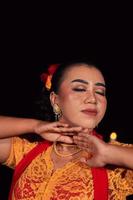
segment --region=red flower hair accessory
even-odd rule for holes
[[[53,64],[49,66],[47,71],[49,72],[41,74],[41,79],[44,84],[44,86],[48,89],[46,90],[50,90],[52,85],[51,84],[52,77],[57,68],[58,68],[59,64]]]

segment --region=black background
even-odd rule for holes
[[[87,43],[88,42],[86,39],[86,44],[84,41],[79,43],[78,42],[70,46],[66,44],[62,47],[61,43],[56,44],[52,43],[50,52],[49,47],[47,43],[47,49],[45,46],[44,50],[39,42],[36,46],[29,46],[27,42],[27,46],[20,43],[17,49],[12,49],[10,46],[7,53],[6,51],[4,63],[1,64],[0,77],[1,85],[0,83],[1,91],[0,105],[1,107],[0,112],[4,115],[10,115],[22,117],[30,117],[34,116],[34,103],[41,92],[42,84],[40,80],[40,76],[43,71],[47,69],[48,64],[53,63],[58,63],[85,58],[98,62],[100,66],[104,73],[106,81],[107,87],[107,92],[108,106],[106,114],[104,119],[98,129],[106,135],[113,131],[117,132],[118,138],[122,141],[132,143],[133,139],[132,116],[133,108],[132,104],[133,100],[132,93],[132,66],[133,66],[131,54],[131,50],[127,50],[126,46],[121,47],[121,45],[117,46],[117,42],[114,46],[111,42],[107,45],[105,41],[101,45],[96,40],[92,47]],[[26,41],[28,42],[28,38]]]
[[[99,127],[99,131],[103,132],[107,139],[109,138],[109,134],[113,131],[117,132],[119,141],[127,143],[133,143],[133,129],[132,124],[133,102],[133,77],[132,73],[133,63],[133,58],[132,19],[130,5],[118,5],[104,5],[103,10],[99,8],[99,4],[95,7],[93,4],[93,11],[87,6],[85,10],[80,4],[78,8],[71,5],[65,5],[62,9],[54,10],[54,5],[50,6],[44,6],[42,10],[28,5],[27,9],[20,9],[20,5],[16,11],[10,9],[10,5],[4,7],[5,11],[2,15],[1,36],[1,48],[0,71],[0,114],[22,117],[30,117],[34,116],[34,103],[41,90],[40,74],[41,74],[49,63],[58,63],[83,58],[87,58],[96,61],[101,65],[105,72],[105,77],[107,81],[108,110],[103,121]],[[1,172],[2,178],[0,178],[1,196],[0,200],[8,197],[5,194],[8,190],[7,182],[10,183],[12,172],[5,167],[1,167]],[[65,6],[66,11],[63,10]]]

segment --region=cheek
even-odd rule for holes
[[[104,114],[106,110],[107,106],[107,102],[106,97],[105,99],[101,99],[99,102],[99,107],[100,111]]]
[[[64,91],[60,94],[59,101],[61,106],[62,104],[62,106],[67,103],[72,104],[73,104],[79,101],[79,95],[74,93],[72,92],[74,91],[67,90],[65,91]]]
[[[81,103],[80,99],[78,95],[73,94],[73,92],[69,92],[68,94],[68,91],[65,95],[64,92],[60,97],[59,101],[59,105],[62,111],[65,115],[68,114],[76,114],[79,107],[80,107]]]

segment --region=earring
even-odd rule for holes
[[[54,104],[53,107],[53,111],[55,115],[55,121],[58,121],[62,114],[61,111],[60,107],[56,104]]]

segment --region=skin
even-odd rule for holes
[[[133,148],[119,147],[115,145],[108,144],[104,142],[92,135],[92,131],[99,123],[102,119],[106,111],[107,103],[105,92],[105,82],[101,72],[94,67],[89,68],[85,65],[79,65],[73,67],[66,72],[63,78],[58,94],[52,92],[50,96],[51,103],[52,105],[57,104],[60,108],[62,112],[62,116],[58,122],[49,123],[38,120],[32,119],[23,119],[8,117],[0,117],[0,162],[4,162],[8,157],[10,153],[11,147],[11,138],[25,133],[35,133],[41,135],[45,139],[52,141],[56,140],[61,141],[57,147],[60,152],[69,152],[73,153],[74,149],[70,146],[66,147],[62,147],[60,143],[73,143],[77,144],[80,148],[93,155],[91,158],[85,159],[81,157],[82,161],[86,162],[89,166],[104,166],[107,164],[113,164],[131,168],[133,170],[133,161],[132,156],[133,152]],[[61,167],[75,157],[73,156],[66,158],[59,158],[53,151],[52,158],[56,169]],[[91,112],[87,112],[87,114],[82,111],[86,109],[92,109],[96,111],[92,114]]]
[[[77,66],[79,67],[74,67],[70,69],[66,72],[64,80],[61,85],[58,95],[54,93],[51,94],[51,101],[53,105],[58,104],[63,114],[60,120],[61,122],[66,123],[67,123],[72,126],[80,126],[84,128],[94,129],[102,119],[105,113],[107,105],[107,102],[105,94],[105,82],[103,77],[100,71],[93,67],[89,68],[85,66]],[[86,109],[95,109],[97,113],[94,115],[90,113],[86,114],[82,112],[82,111]]]
[[[54,141],[58,139],[59,137],[59,141],[62,142],[69,143],[73,143],[73,140],[68,136],[64,136],[67,135],[68,135],[72,133],[78,133],[83,129],[80,127],[69,127],[69,125],[68,124],[64,124],[59,122],[55,122],[51,123],[38,120],[34,119],[20,118],[0,116],[0,163],[2,163],[6,161],[9,156],[11,149],[11,143],[12,137],[21,135],[27,133],[34,133],[38,134],[43,138],[50,141]],[[8,127],[7,125],[8,123]]]
[[[88,159],[86,154],[85,157],[81,158],[81,161],[87,163],[89,166],[94,167],[102,167],[106,165],[107,164],[117,165],[119,166],[128,168],[133,169],[133,157],[132,159],[133,152],[133,148],[129,147],[124,147],[111,144],[105,142],[99,139],[92,135],[90,135],[83,133],[78,134],[78,136],[74,136],[74,142],[80,147],[93,156],[89,157]]]
[[[51,101],[52,105],[57,104],[60,108],[62,112],[62,117],[60,118],[60,122],[67,123],[71,126],[82,126],[82,131],[73,137],[73,141],[82,149],[92,155],[91,158],[81,158],[81,161],[86,162],[89,166],[101,167],[107,164],[113,164],[126,167],[133,169],[133,161],[132,156],[133,152],[133,148],[123,147],[119,147],[115,145],[108,144],[102,141],[91,134],[93,129],[95,128],[102,119],[106,111],[107,106],[107,102],[105,94],[105,82],[103,77],[100,71],[95,68],[96,67],[89,68],[84,65],[80,66],[77,66],[70,69],[66,73],[63,81],[60,87],[58,95],[54,93],[51,93]],[[87,113],[88,114],[81,112],[86,109],[96,109],[96,115],[91,115],[93,114]],[[61,152],[64,151],[62,147]]]

